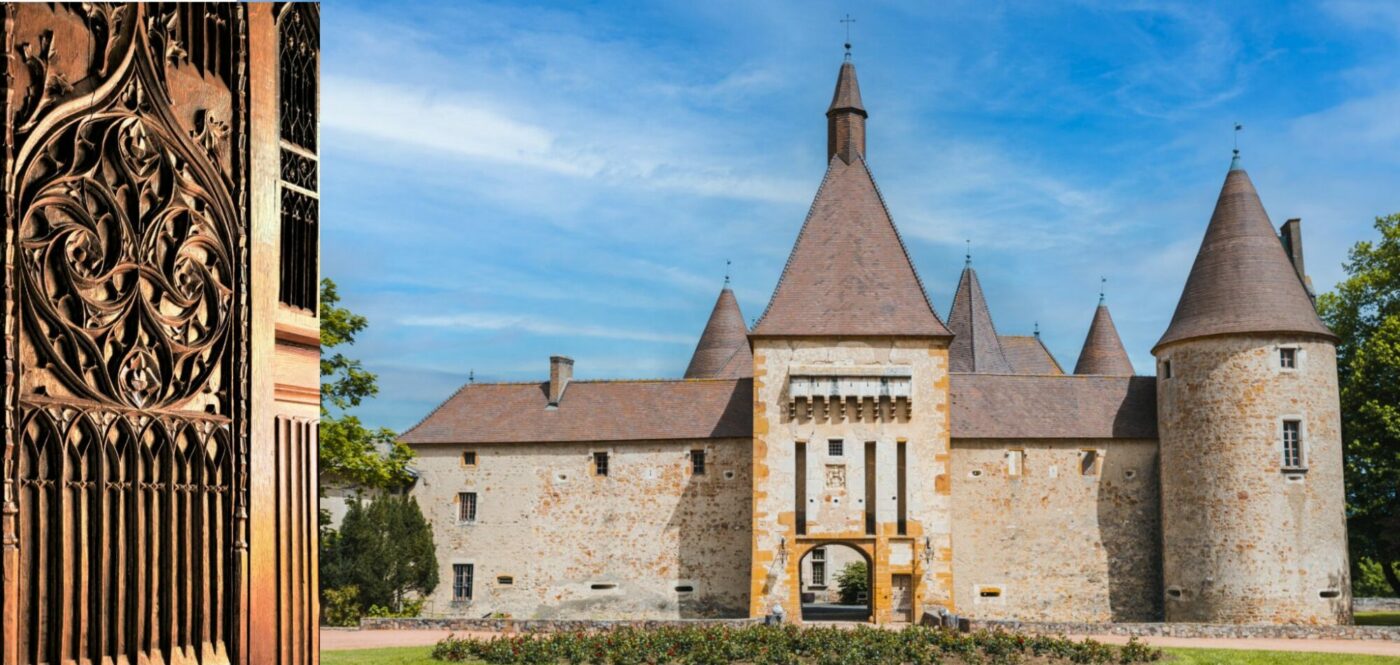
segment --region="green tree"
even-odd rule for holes
[[[321,470],[323,474],[365,489],[382,489],[403,486],[411,480],[407,467],[413,456],[412,450],[398,441],[394,432],[386,428],[372,429],[364,426],[359,419],[346,412],[378,393],[377,376],[363,368],[359,360],[350,358],[336,348],[354,345],[356,336],[368,326],[367,319],[339,305],[340,299],[334,281],[322,279],[320,295],[321,387],[322,400],[319,445]]]
[[[869,570],[866,562],[861,561],[847,564],[837,576],[840,600],[841,604],[858,604],[862,602],[869,602]],[[865,601],[860,600],[862,593],[866,597]]]
[[[405,597],[410,591],[424,597],[436,588],[439,578],[432,530],[414,498],[381,493],[367,505],[357,499],[351,501],[340,529],[323,554],[321,572],[323,589],[359,590],[355,599],[360,607],[382,606],[399,612],[404,606]]]
[[[1348,277],[1332,292],[1319,297],[1320,314],[1340,339],[1337,349],[1345,456],[1350,547],[1354,564],[1353,579],[1359,579],[1362,560],[1374,561],[1394,594],[1400,595],[1400,377],[1400,213],[1375,219],[1381,240],[1357,242],[1344,266]]]

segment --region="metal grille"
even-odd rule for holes
[[[474,564],[453,564],[453,601],[466,601],[471,600],[474,574]]]
[[[475,522],[477,513],[477,497],[476,493],[459,493],[459,521],[466,523]]]
[[[319,28],[316,20],[304,3],[294,3],[279,21],[280,126],[282,139],[311,152],[317,152]]]
[[[705,451],[701,450],[692,450],[691,453],[692,473],[695,475],[701,475],[705,474],[705,465],[706,461],[705,456]]]
[[[290,3],[278,20],[279,46],[279,101],[282,147],[280,151],[281,207],[281,240],[279,290],[279,301],[297,309],[316,311],[318,296],[319,269],[319,183],[317,145],[319,26],[314,6],[309,3]]]

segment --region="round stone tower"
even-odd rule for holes
[[[1169,328],[1153,350],[1157,360],[1165,619],[1178,622],[1350,624],[1350,595],[1335,337],[1318,318],[1302,272],[1300,239],[1294,227],[1281,242],[1236,155]]]

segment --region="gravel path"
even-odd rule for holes
[[[1371,640],[1281,639],[1248,639],[1144,637],[1139,640],[1155,647],[1217,649],[1236,649],[1297,652],[1344,653],[1400,657],[1400,642]],[[434,644],[452,632],[444,630],[365,630],[324,628],[321,633],[321,648],[325,651],[388,647],[427,646]],[[1105,643],[1122,644],[1128,642],[1128,637],[1109,635],[1088,636]],[[458,631],[459,636],[491,637],[492,632],[469,633]],[[1080,639],[1087,636],[1071,636]]]

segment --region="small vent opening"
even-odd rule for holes
[[[591,585],[591,590],[608,590],[615,589],[618,585],[614,583],[596,583]]]

